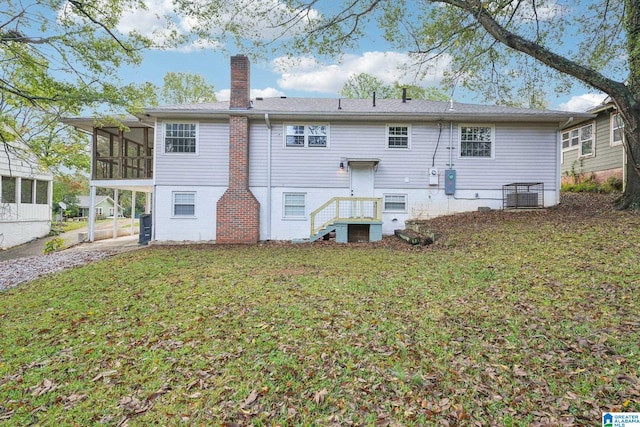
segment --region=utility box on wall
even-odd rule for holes
[[[428,173],[429,175],[429,186],[438,185],[439,181],[438,178],[439,172],[437,168],[431,167],[433,168],[430,168]]]
[[[444,175],[445,180],[444,182],[445,194],[447,195],[451,195],[455,194],[456,184],[456,170],[450,169],[446,169]]]

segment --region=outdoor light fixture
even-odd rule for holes
[[[339,168],[343,170],[345,169],[344,162],[345,161],[341,161],[339,165]]]

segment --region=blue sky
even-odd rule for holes
[[[357,51],[347,53],[339,60],[317,59],[311,56],[298,58],[291,64],[282,57],[272,57],[265,60],[252,63],[251,74],[252,97],[260,96],[319,97],[339,97],[338,93],[349,76],[358,73],[370,73],[388,83],[397,81],[425,86],[437,86],[446,64],[439,64],[422,81],[413,81],[413,74],[404,74],[397,68],[410,62],[407,53],[392,50],[382,39],[375,26],[370,26],[367,38],[363,39]],[[230,48],[231,53],[223,53],[214,46],[203,47],[198,42],[175,50],[154,50],[146,53],[142,65],[135,68],[122,68],[120,76],[125,83],[141,83],[148,81],[161,86],[163,77],[168,71],[198,73],[214,84],[219,101],[228,99],[229,81],[229,54],[244,53]],[[169,11],[171,1],[166,0],[145,0],[149,7],[149,11],[133,10],[123,18],[119,29],[124,32],[133,28],[145,35],[150,35],[155,31],[155,38],[163,31],[161,13]],[[565,96],[548,99],[548,108],[578,111],[582,111],[603,101],[604,95],[583,88]],[[453,96],[455,101],[482,103],[474,94],[466,93],[461,89],[455,89]],[[178,21],[179,29],[186,32],[191,24],[186,21]],[[279,0],[266,0],[273,7]]]

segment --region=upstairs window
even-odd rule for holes
[[[196,153],[197,141],[197,123],[165,123],[165,130],[164,139],[165,153]]]
[[[493,158],[494,133],[494,129],[492,126],[470,125],[460,125],[460,157],[477,158]]]
[[[324,148],[328,147],[328,125],[324,124],[293,124],[285,126],[285,143],[286,147],[293,147]]]
[[[624,124],[621,117],[619,113],[615,113],[611,115],[611,145],[614,146],[620,145],[623,143],[624,131]]]
[[[393,149],[398,148],[403,148],[405,149],[410,147],[410,127],[407,125],[387,125],[387,148]]]

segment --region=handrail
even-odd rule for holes
[[[382,199],[370,197],[334,197],[315,210],[310,214],[311,230],[311,237],[324,228],[333,223],[340,222],[359,222],[382,221]]]

